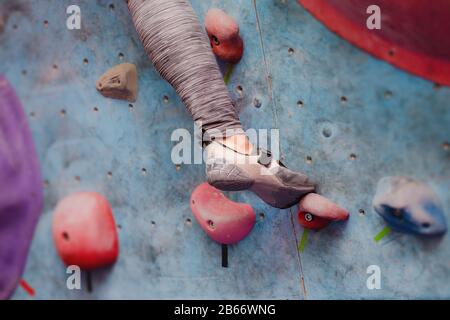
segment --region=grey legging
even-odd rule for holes
[[[242,127],[219,68],[211,49],[209,40],[202,27],[191,5],[188,0],[129,0],[128,5],[132,18],[145,50],[161,76],[169,82],[180,96],[196,123],[201,124],[203,131],[213,137],[228,135],[226,131],[232,129],[242,131]]]

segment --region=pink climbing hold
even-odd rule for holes
[[[226,62],[234,64],[239,62],[242,57],[244,49],[244,45],[239,33],[239,25],[232,17],[228,15],[222,10],[214,8],[208,11],[205,20],[205,28],[209,37],[212,49],[215,55],[220,59]]]
[[[308,229],[319,230],[325,227],[332,221],[347,220],[349,216],[349,212],[326,198],[315,193],[309,193],[300,200],[298,211],[298,218],[299,224]]]
[[[55,210],[53,220],[53,236],[57,251],[63,261],[67,265],[76,265],[83,269],[88,270],[106,266],[114,263],[117,259],[119,251],[118,238],[116,226],[110,205],[105,197],[98,193],[94,192],[78,192],[70,195],[61,200],[58,204]]]
[[[193,214],[203,230],[215,241],[221,244],[234,244],[245,238],[251,232],[256,220],[256,216],[253,209],[250,205],[242,203],[237,203],[230,200],[219,190],[205,182],[196,187],[191,195],[190,204]]]

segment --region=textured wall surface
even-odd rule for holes
[[[386,225],[370,206],[378,179],[386,175],[408,175],[428,183],[438,193],[450,220],[450,151],[443,148],[443,143],[450,140],[450,89],[436,87],[432,83],[407,74],[358,50],[330,32],[293,0],[191,0],[201,20],[210,7],[221,7],[238,20],[246,47],[244,57],[231,76],[229,87],[246,128],[280,128],[282,153],[288,166],[305,172],[319,181],[322,193],[350,210],[351,218],[347,223],[333,224],[319,232],[310,232],[304,252],[296,249],[303,231],[296,221],[296,208],[277,210],[266,205],[250,193],[233,194],[234,200],[251,203],[260,219],[247,239],[229,248],[229,268],[221,268],[221,248],[204,234],[193,218],[189,206],[189,196],[194,187],[204,181],[204,166],[186,165],[176,168],[170,159],[172,131],[177,128],[193,129],[190,117],[171,87],[161,79],[146,57],[123,1],[60,1],[0,1],[4,25],[0,30],[0,70],[15,87],[27,113],[41,163],[45,189],[45,208],[38,225],[23,278],[35,289],[37,299],[83,298],[87,299],[116,298],[279,298],[283,299],[348,298],[450,298],[450,235],[433,240],[392,233],[377,243],[372,238]],[[111,202],[119,230],[120,256],[114,267],[92,272],[93,290],[67,290],[65,268],[56,253],[51,235],[52,210],[60,198],[72,192],[91,189],[104,194]],[[95,91],[95,80],[110,67],[121,62],[135,63],[138,69],[139,93],[136,103],[107,99]],[[66,28],[66,7],[76,3],[81,7],[82,29],[70,31]],[[368,290],[366,268],[373,264],[381,266],[382,290]],[[13,298],[28,299],[27,293],[19,287]],[[254,107],[254,99],[261,101],[261,108]]]

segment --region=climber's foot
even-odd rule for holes
[[[290,170],[277,160],[272,159],[270,152],[263,150],[254,150],[250,155],[238,152],[227,146],[214,140],[206,146],[207,158],[206,172],[209,183],[220,190],[229,191],[236,191],[249,189],[259,196],[262,200],[274,207],[281,208],[287,208],[297,204],[301,197],[315,190],[314,184],[310,181],[306,175],[296,172]]]

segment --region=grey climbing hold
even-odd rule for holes
[[[135,102],[137,95],[137,74],[136,65],[128,63],[124,63],[115,66],[111,68],[107,71],[97,80],[96,85],[97,90],[104,96],[116,99],[128,100],[130,102]]]
[[[397,176],[391,177],[384,177],[378,182],[376,194],[373,199],[373,205],[376,212],[381,215],[390,226],[395,230],[406,233],[410,233],[422,235],[439,235],[445,233],[447,229],[444,213],[441,205],[436,194],[427,186],[420,182],[407,177]]]

